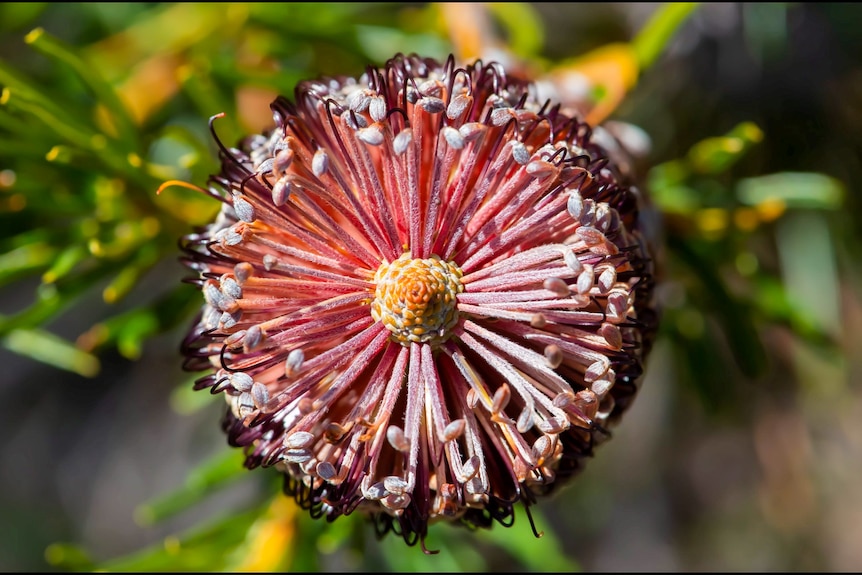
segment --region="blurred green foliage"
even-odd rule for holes
[[[160,262],[177,259],[177,238],[212,218],[218,206],[203,195],[177,186],[155,195],[166,179],[203,184],[218,165],[205,119],[225,111],[215,127],[228,144],[269,124],[268,102],[278,93],[290,95],[297,80],[331,74],[354,74],[403,50],[443,58],[454,48],[449,28],[438,5],[365,3],[203,4],[0,3],[0,228],[0,286],[19,286],[33,295],[25,306],[0,314],[0,342],[7,350],[88,377],[98,374],[100,354],[112,347],[129,360],[142,358],[147,340],[187,323],[200,305],[199,292],[176,281],[159,281]],[[828,214],[845,206],[846,189],[835,177],[809,172],[747,173],[739,168],[746,156],[771,136],[749,121],[688,145],[688,151],[676,158],[663,158],[646,173],[645,182],[661,224],[662,336],[672,343],[690,389],[709,411],[738,405],[747,388],[729,383],[738,373],[744,382],[762,377],[773,360],[762,334],[773,326],[785,326],[814,349],[833,353],[839,336],[837,260]],[[84,548],[58,542],[45,551],[48,564],[61,569],[135,571],[270,569],[319,570],[324,556],[340,551],[348,568],[434,571],[487,569],[490,552],[527,570],[577,570],[558,533],[546,527],[543,539],[534,539],[521,519],[515,529],[484,532],[477,547],[462,544],[463,530],[433,526],[428,544],[442,552],[429,558],[393,537],[373,546],[371,528],[355,516],[331,524],[313,521],[284,502],[270,476],[255,503],[241,513],[208,519],[199,527],[134,554],[105,561],[91,559]],[[195,471],[179,489],[138,507],[137,520],[145,527],[181,513],[245,475],[239,453],[227,450]],[[491,3],[487,10],[511,53],[551,74],[564,61],[542,55],[547,32],[533,5],[521,3]],[[671,3],[660,10],[627,45],[640,73],[653,66],[695,6]],[[53,333],[52,321],[84,304],[91,324],[70,339]],[[171,403],[181,413],[192,413],[211,399],[180,381]],[[762,47],[766,54],[782,43],[778,29]],[[139,289],[147,280],[158,289]],[[537,514],[539,529],[549,521]]]

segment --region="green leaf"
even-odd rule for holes
[[[820,343],[824,341],[824,334],[814,320],[808,315],[791,303],[783,283],[778,278],[763,275],[756,278],[753,294],[755,305],[770,320],[790,326],[796,334],[812,342]]]
[[[56,316],[64,308],[72,303],[98,280],[110,271],[110,265],[106,262],[100,262],[100,265],[81,273],[61,279],[55,284],[41,284],[37,289],[37,299],[31,306],[19,312],[9,316],[0,316],[0,335],[4,335],[17,328],[25,329],[34,328]]]
[[[248,529],[245,540],[234,549],[227,559],[226,566],[230,571],[268,571],[282,572],[291,570],[296,556],[307,552],[307,548],[299,546],[298,527],[298,516],[307,513],[293,500],[277,492],[266,511],[260,515],[253,525]]]
[[[140,247],[135,254],[131,262],[120,271],[103,290],[103,297],[106,302],[113,304],[123,299],[137,284],[142,276],[154,265],[158,262],[160,254],[156,246],[149,242]]]
[[[245,511],[226,514],[215,520],[193,529],[181,536],[168,536],[162,543],[129,555],[106,561],[98,565],[99,570],[114,572],[147,572],[218,571],[225,567],[226,560],[232,550],[244,540],[250,527],[263,511],[261,506],[257,505]]]
[[[142,62],[153,56],[161,54],[177,54],[202,42],[214,34],[223,35],[240,28],[247,18],[248,7],[242,4],[204,3],[159,4],[137,18],[123,31],[87,49],[85,56],[106,75],[109,82],[128,75],[128,62]]]
[[[724,136],[705,139],[693,146],[688,154],[688,160],[692,170],[698,173],[714,175],[723,173],[744,156],[751,147],[762,140],[764,133],[754,124],[747,121],[738,125]]]
[[[716,176],[725,172],[747,153],[749,149],[763,138],[761,130],[753,123],[745,122],[738,125],[725,135],[705,139],[692,146],[685,158],[669,161],[653,167],[648,174],[648,183],[653,201],[664,211],[688,216],[693,214],[702,207],[714,205],[715,199],[727,197],[725,186],[712,178],[706,178],[701,176]]]
[[[443,39],[435,35],[425,33],[421,34],[409,34],[397,29],[379,26],[363,25],[357,25],[355,29],[359,43],[366,53],[374,60],[378,62],[384,62],[398,52],[407,53],[414,52],[443,60],[452,50],[451,45]]]
[[[820,332],[840,339],[842,331],[841,293],[834,246],[830,231],[830,224],[824,212],[802,211],[789,213],[776,224],[776,244],[781,265],[781,275],[789,302],[795,309],[794,313],[814,324]]]
[[[194,382],[199,376],[198,374],[189,380],[183,382],[172,390],[169,399],[171,407],[178,413],[182,415],[190,415],[203,409],[214,405],[211,395],[194,389]]]
[[[539,54],[544,44],[544,30],[541,18],[530,3],[520,2],[492,2],[487,5],[490,11],[504,27],[506,35],[507,45],[515,54],[525,58],[532,58]]]
[[[696,310],[689,308],[684,310],[675,310],[666,314],[663,325],[666,332],[677,348],[675,354],[687,376],[684,381],[689,385],[705,410],[713,414],[733,409],[739,392],[735,379],[728,371],[725,361],[716,351],[722,346],[722,342],[718,340],[716,330],[707,328],[702,314]]]
[[[31,125],[5,109],[0,108],[0,127],[24,137],[31,139],[34,137],[32,124]],[[39,142],[41,148],[47,149],[43,142]]]
[[[0,340],[3,346],[13,352],[56,367],[65,370],[73,372],[85,377],[93,377],[98,374],[100,367],[98,359],[94,356],[77,348],[72,344],[48,332],[36,329],[13,329]]]
[[[25,41],[37,50],[55,61],[72,69],[75,73],[92,92],[97,101],[104,105],[109,112],[120,141],[124,143],[128,153],[137,150],[137,131],[129,114],[113,87],[105,81],[93,65],[86,61],[58,39],[49,34],[42,28],[36,28],[25,37]]]
[[[11,156],[16,156],[20,158],[26,157],[43,159],[48,149],[44,143],[32,141],[23,140],[17,138],[0,140],[0,154]]]
[[[45,560],[49,565],[69,571],[91,572],[96,568],[95,564],[85,549],[77,545],[57,542],[48,546],[45,551]]]
[[[230,96],[214,82],[208,71],[209,66],[206,62],[199,65],[188,64],[180,69],[178,73],[181,88],[195,106],[203,118],[208,118],[217,114],[224,113],[215,125],[221,139],[228,143],[236,141],[241,137],[242,130],[239,125],[235,105]],[[205,146],[201,151],[209,156],[209,151]]]
[[[697,279],[698,289],[688,291],[705,296],[701,304],[707,307],[701,311],[708,311],[720,324],[725,334],[733,356],[743,373],[750,377],[760,377],[767,369],[767,355],[755,324],[750,304],[732,296],[729,292],[722,277],[717,273],[714,260],[702,254],[696,246],[672,235],[668,240],[668,246],[684,265],[689,268],[693,277]]]
[[[0,5],[0,29],[5,30],[13,30],[25,26],[42,13],[49,3],[43,2],[5,2]]]
[[[789,208],[803,208],[832,210],[840,208],[843,204],[845,192],[844,187],[840,181],[824,174],[816,173],[783,172],[773,174],[743,179],[739,181],[736,187],[736,194],[740,202],[748,205],[755,206],[771,202],[781,202]]]
[[[92,326],[80,339],[86,340],[88,349],[100,348],[113,342],[125,357],[135,359],[140,356],[143,344],[150,336],[167,330],[184,321],[200,308],[200,294],[189,286],[179,285],[150,304],[137,306],[124,313],[116,315]]]
[[[526,526],[526,511],[522,517],[521,525],[506,529],[496,525],[487,532],[487,538],[492,542],[513,556],[529,570],[539,572],[577,572],[581,570],[580,566],[572,559],[566,555],[564,546],[550,526],[550,522],[545,518],[538,506],[531,506],[530,511],[537,528],[543,536],[536,538]],[[541,528],[548,525],[546,529]]]
[[[73,244],[60,252],[56,257],[52,266],[43,274],[42,279],[43,283],[53,283],[66,276],[71,272],[82,262],[92,256],[84,246],[77,244]]]
[[[245,456],[240,449],[230,449],[218,454],[191,471],[188,475],[183,486],[177,490],[162,496],[152,501],[140,505],[135,511],[135,517],[137,522],[142,525],[152,525],[177,514],[191,507],[219,489],[236,480],[247,475],[243,463]]]
[[[661,54],[680,26],[697,7],[699,3],[670,2],[662,5],[658,8],[633,40],[632,45],[641,69],[645,69],[654,63],[657,58]]]
[[[98,151],[103,150],[107,145],[106,139],[96,133],[94,129],[77,121],[81,114],[64,112],[56,107],[47,96],[19,76],[13,76],[11,70],[0,61],[0,83],[6,84],[0,97],[0,104],[20,113],[30,115],[52,130],[61,138],[77,147],[85,150]]]
[[[43,269],[49,265],[56,255],[56,249],[46,243],[39,242],[15,248],[5,253],[0,254],[0,285],[5,285],[38,270]]]

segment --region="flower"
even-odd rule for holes
[[[314,515],[332,519],[360,508],[371,514],[381,534],[393,529],[411,544],[424,540],[429,522],[447,518],[480,527],[513,522],[515,502],[531,504],[579,470],[597,442],[634,397],[653,326],[651,264],[639,222],[637,190],[626,186],[587,125],[559,106],[537,100],[534,84],[512,77],[497,63],[463,65],[401,54],[357,79],[342,77],[300,83],[293,103],[280,96],[271,106],[276,126],[270,133],[246,138],[237,149],[221,147],[222,172],[211,179],[208,192],[223,202],[218,218],[202,232],[184,237],[185,264],[196,271],[206,304],[184,344],[187,369],[209,371],[195,387],[223,394],[229,407],[223,425],[231,444],[246,449],[246,467],[273,466],[286,473],[285,490]]]

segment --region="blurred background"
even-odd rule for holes
[[[859,181],[862,176],[862,5],[849,3],[670,4],[640,3],[338,4],[2,3],[0,15],[0,345],[0,570],[93,570],[664,571],[859,571],[862,566],[862,294]],[[646,134],[652,145],[637,160],[638,178],[653,200],[663,319],[638,399],[583,474],[558,494],[533,507],[543,538],[534,539],[522,512],[512,528],[476,533],[447,525],[433,526],[427,543],[442,552],[430,558],[393,537],[377,542],[371,525],[355,515],[330,524],[312,521],[279,494],[280,478],[274,470],[243,471],[219,428],[223,402],[190,389],[194,378],[181,371],[178,345],[202,301],[177,260],[176,238],[213,217],[216,203],[181,187],[154,194],[165,179],[202,183],[217,167],[206,119],[226,111],[216,128],[227,144],[270,125],[269,103],[279,92],[290,96],[297,80],[328,74],[355,74],[398,53],[498,57],[552,83],[597,120],[638,148]]]

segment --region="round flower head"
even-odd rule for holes
[[[499,65],[478,62],[464,67],[413,56],[399,56],[357,78],[331,78],[299,84],[293,103],[281,97],[271,104],[276,129],[244,140],[238,149],[221,149],[222,172],[211,179],[209,192],[224,203],[215,223],[183,240],[187,266],[195,270],[207,304],[184,344],[187,369],[209,371],[196,385],[224,395],[228,407],[223,425],[231,444],[245,448],[247,467],[274,466],[286,474],[286,490],[314,515],[332,519],[358,509],[371,513],[381,534],[393,529],[410,543],[424,540],[429,522],[446,518],[479,527],[513,523],[515,502],[528,506],[579,470],[610,424],[633,399],[652,327],[650,261],[639,227],[636,192],[625,186],[602,148],[592,141],[590,127],[552,103],[537,101],[533,84],[507,76]]]

